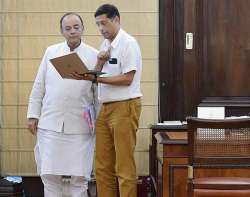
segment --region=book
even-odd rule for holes
[[[82,75],[83,74],[91,74],[99,76],[100,75],[104,74],[104,73],[100,71],[90,70],[87,67],[78,55],[76,52],[72,53],[62,56],[51,59],[50,60],[50,61],[62,78],[67,78],[72,79],[72,78],[71,74],[75,72]]]

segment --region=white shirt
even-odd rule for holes
[[[126,100],[132,98],[141,97],[142,95],[140,88],[140,84],[142,68],[142,59],[140,49],[138,44],[136,40],[130,35],[124,31],[125,30],[120,29],[117,35],[111,44],[106,38],[102,44],[100,50],[103,51],[107,51],[108,48],[111,47],[111,57],[109,61],[104,64],[102,71],[108,74],[102,76],[115,76],[121,74],[127,73],[134,70],[136,71],[131,85],[127,86],[122,86],[114,85],[99,83],[98,86],[98,98],[102,103],[116,101]]]
[[[92,103],[93,95],[91,89],[92,82],[85,80],[81,80],[63,79],[59,74],[51,63],[50,59],[71,53],[66,41],[62,43],[56,44],[49,47],[47,49],[40,65],[30,96],[27,115],[27,118],[35,118],[39,119],[38,126],[39,128],[58,132],[62,132],[75,134],[89,132],[89,128],[87,123],[83,116],[83,112],[86,106],[90,105]],[[97,58],[97,50],[83,43],[72,52],[76,52],[89,69],[93,69],[95,66]]]

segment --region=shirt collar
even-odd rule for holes
[[[111,44],[112,48],[116,48],[116,47],[121,39],[122,35],[124,31],[123,29],[122,31],[121,27],[118,32],[118,33],[115,38],[111,43],[110,46]]]
[[[70,52],[75,52],[79,50],[83,45],[82,39],[80,45],[77,47],[72,51],[70,51],[70,47],[68,45],[66,39],[65,42],[64,42],[66,50]]]

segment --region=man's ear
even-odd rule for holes
[[[115,21],[120,24],[120,18],[117,16],[115,16]]]

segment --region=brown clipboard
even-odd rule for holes
[[[72,78],[71,75],[72,73],[76,72],[79,74],[89,74],[98,75],[105,74],[102,72],[93,70],[89,70],[82,60],[80,58],[77,53],[71,53],[69,54],[51,59],[50,60],[50,61],[62,78]]]

